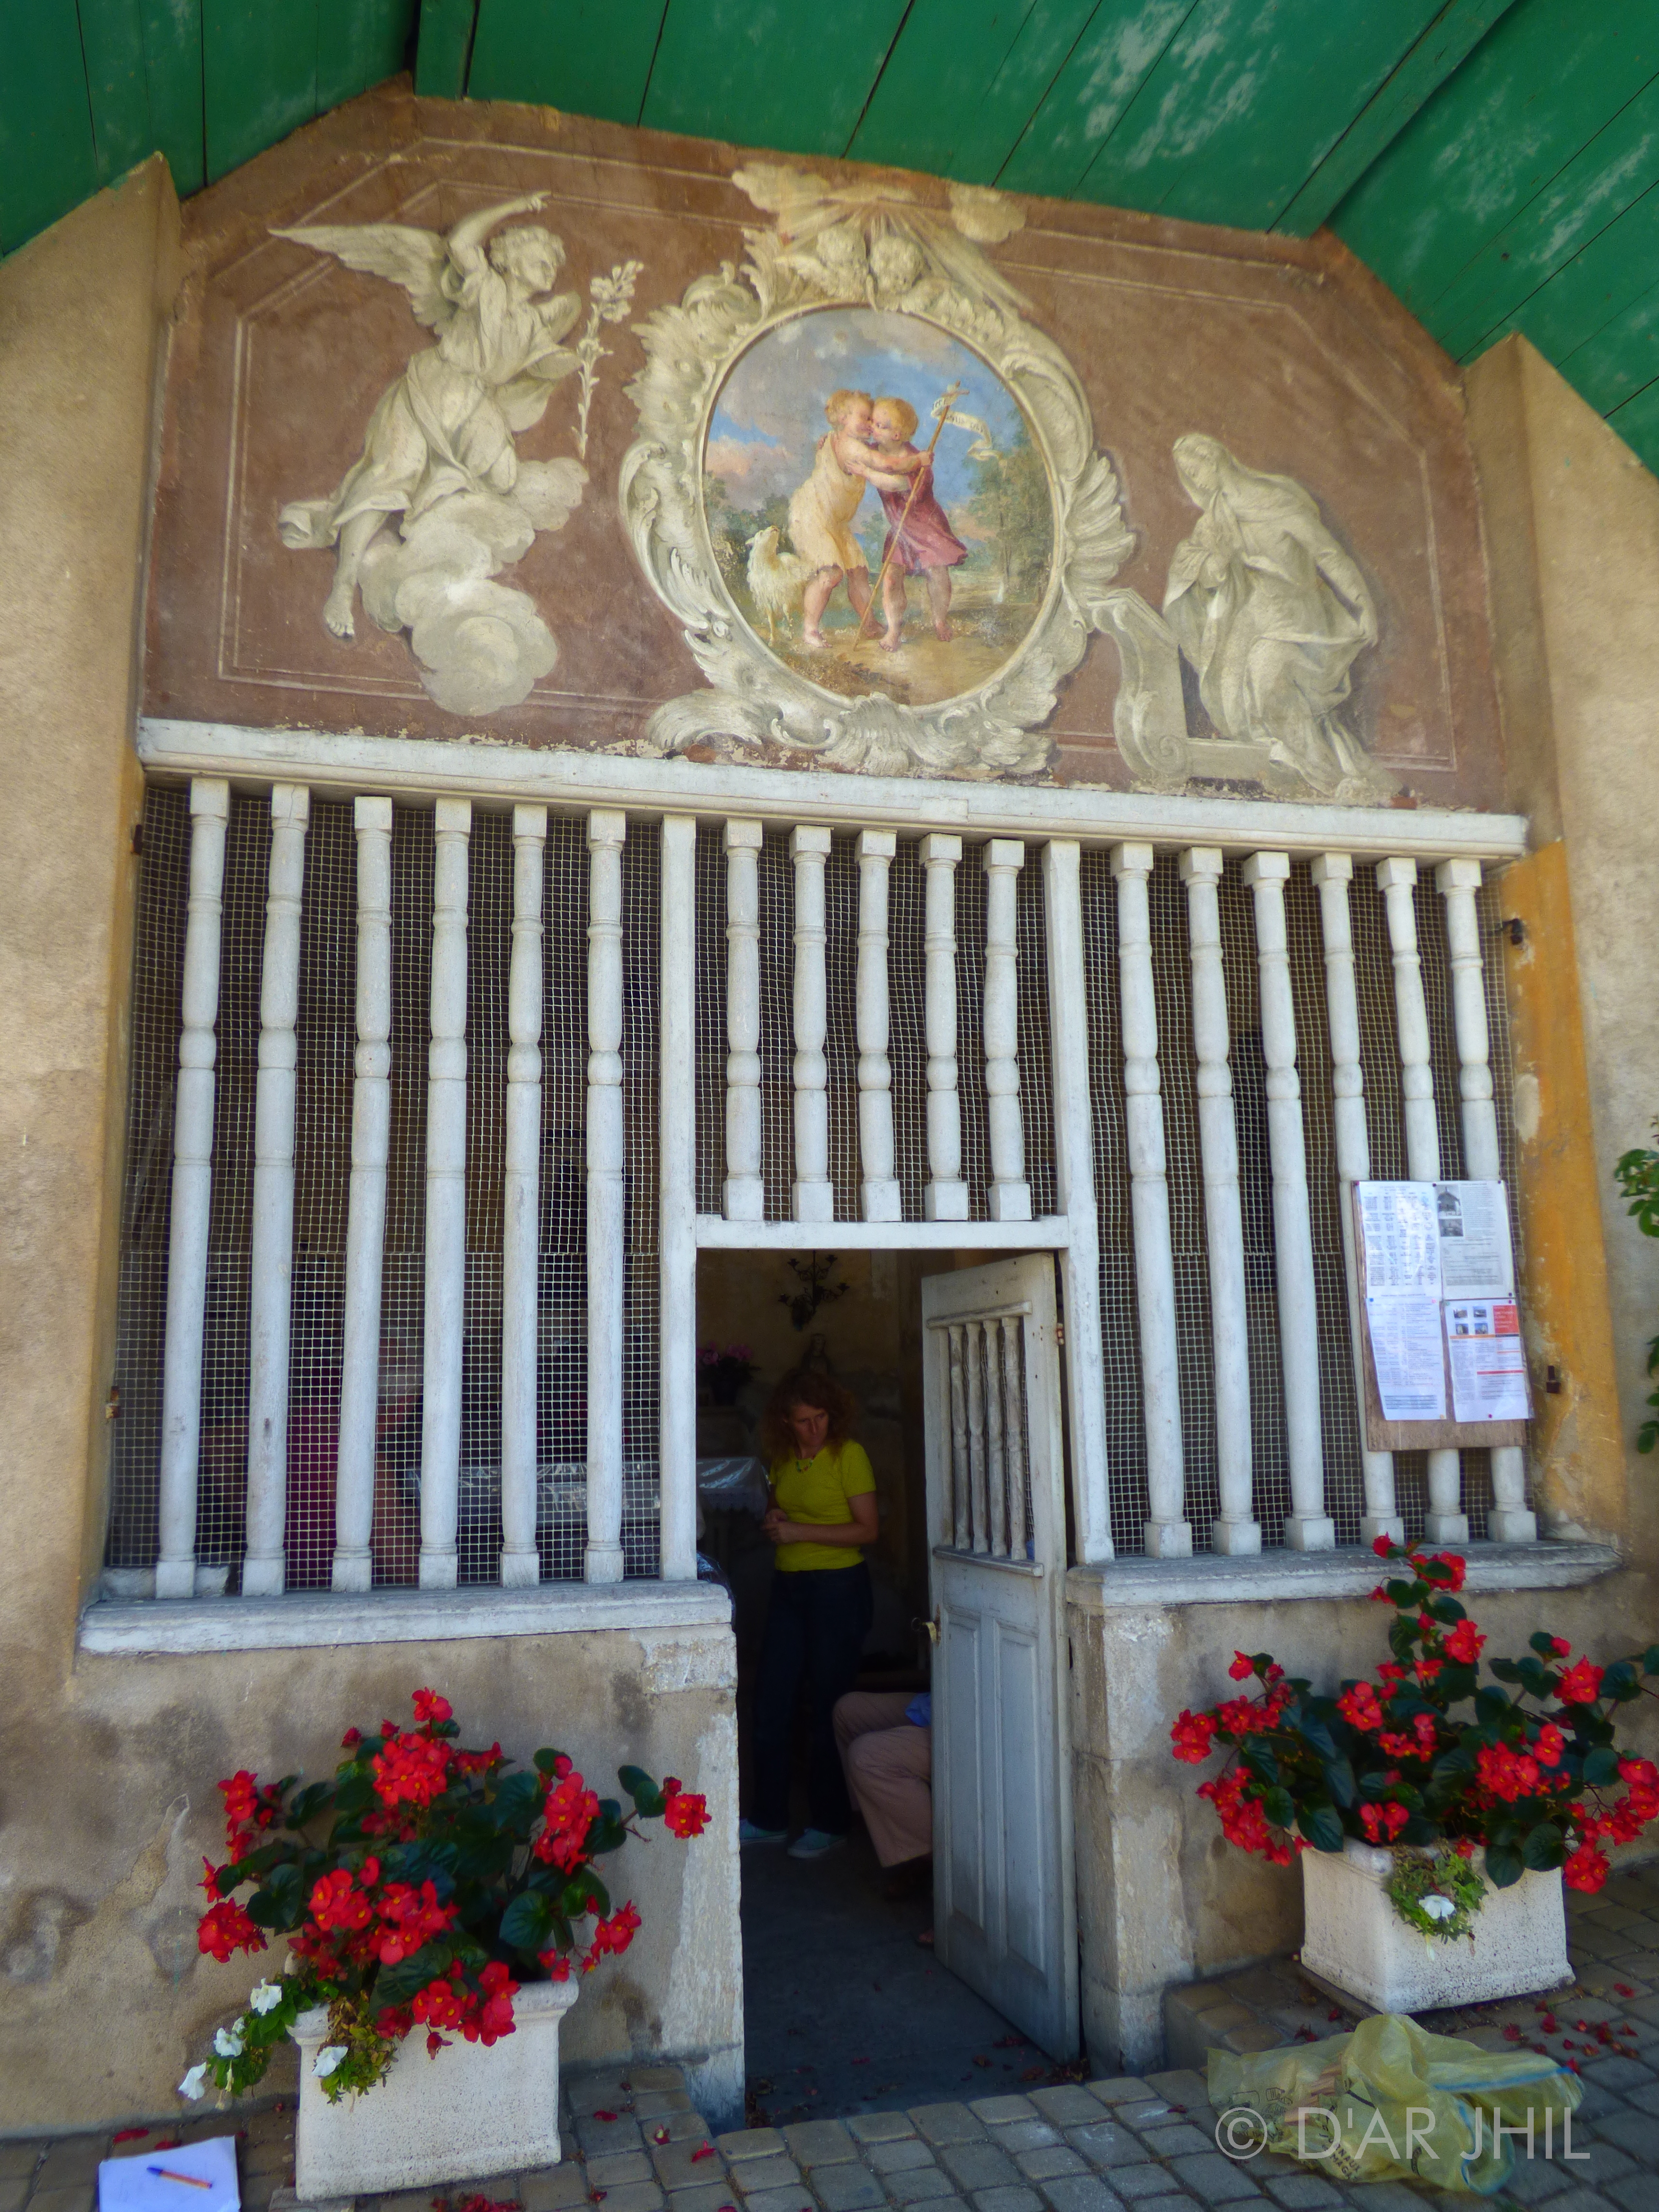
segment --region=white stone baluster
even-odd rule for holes
[[[1369,1449],[1364,1441],[1366,1421],[1364,1377],[1364,1317],[1360,1308],[1352,1196],[1355,1184],[1370,1177],[1369,1136],[1364,1101],[1349,890],[1353,868],[1351,855],[1336,852],[1316,857],[1310,872],[1320,897],[1334,1101],[1333,1124],[1352,1367],[1355,1383],[1365,1510],[1359,1525],[1362,1540],[1370,1545],[1381,1534],[1403,1543],[1404,1522],[1397,1510],[1393,1455]]]
[[[1154,850],[1147,842],[1124,842],[1112,848],[1110,863],[1116,886],[1121,1032],[1125,1073],[1125,1123],[1130,1175],[1148,1493],[1145,1547],[1154,1557],[1190,1557],[1193,1529],[1184,1512],[1184,1468],[1176,1331],[1174,1279],[1158,1060],[1158,1035],[1151,953],[1148,886]]]
[[[1060,1255],[1064,1308],[1074,1528],[1079,1564],[1096,1565],[1113,1559],[1103,1403],[1097,1205],[1095,1184],[1080,885],[1080,848],[1074,840],[1051,840],[1042,848],[1057,1206],[1068,1221],[1068,1243]],[[1004,1323],[1004,1346],[1011,1459],[1023,1416],[1018,1413],[1018,1323]],[[1024,1557],[1024,1523],[1010,1528],[1013,1556]],[[1023,1492],[1010,1512],[1023,1513]]]
[[[1009,1554],[1008,1471],[1006,1450],[999,1322],[994,1318],[983,1325],[985,1398],[987,1415],[988,1485],[989,1503],[988,1541],[993,1555],[1006,1559]]]
[[[956,900],[956,872],[962,855],[960,837],[933,833],[921,840],[921,857],[926,875],[924,937],[925,976],[925,1031],[928,1058],[927,1123],[929,1176],[924,1195],[924,1215],[930,1221],[966,1221],[969,1217],[969,1188],[962,1176],[962,1134],[958,1087]]]
[[[623,1408],[626,1256],[624,1117],[621,1048],[623,1030],[621,863],[626,817],[620,811],[596,810],[588,816],[587,838],[590,857],[587,994],[589,1049],[586,1095],[587,1319],[586,1426],[587,1534],[584,1577],[592,1583],[622,1580]]]
[[[987,937],[982,1021],[991,1176],[988,1200],[991,1219],[1001,1221],[1029,1221],[1031,1218],[1030,1190],[1025,1177],[1018,1052],[1018,1017],[1017,915],[1018,878],[1024,857],[1023,843],[1016,840],[992,839],[983,848],[982,862],[986,881]]]
[[[548,810],[544,805],[519,804],[514,808],[514,902],[508,986],[508,1024],[503,1200],[501,1501],[502,1531],[500,1572],[504,1587],[530,1587],[540,1580],[537,1538],[538,1317],[543,1076],[543,902]]]
[[[465,1170],[466,1157],[469,845],[471,802],[443,799],[436,802],[434,913],[430,981],[425,1190],[420,1587],[453,1588],[458,1581],[457,1528],[462,1398],[467,1216]]]
[[[949,1525],[941,1531],[940,1540],[963,1551],[970,1547],[969,1434],[963,1323],[951,1323],[947,1329],[950,1391],[951,1492]]]
[[[984,1323],[971,1320],[966,1325],[966,1391],[968,1418],[968,1446],[971,1499],[971,1546],[975,1553],[984,1553],[989,1549],[984,1356]]]
[[[792,835],[790,848],[794,873],[793,975],[793,978],[794,1175],[792,1188],[792,1215],[799,1221],[828,1221],[834,1218],[834,1188],[829,1177],[825,949],[825,867],[830,848],[830,834],[826,829],[800,826]]]
[[[760,1039],[759,936],[757,859],[763,842],[762,823],[750,820],[727,820],[723,842],[726,855],[726,1175],[722,1201],[726,1218],[757,1222],[764,1218]]]
[[[1477,894],[1482,877],[1480,861],[1460,858],[1440,864],[1435,879],[1443,900],[1456,1041],[1460,1063],[1461,1121],[1466,1176],[1473,1180],[1501,1180],[1501,1158],[1493,1096]],[[1526,1506],[1524,1455],[1519,1445],[1492,1446],[1490,1452],[1493,1501],[1487,1520],[1487,1535],[1493,1541],[1532,1542],[1537,1539],[1536,1515]]]
[[[696,821],[690,816],[669,815],[660,827],[659,1127],[659,1458],[660,1575],[665,1579],[695,1579],[696,1531],[696,1115],[691,1103],[696,1097]]]
[[[356,850],[356,1045],[346,1258],[345,1306],[337,1472],[336,1540],[331,1581],[336,1590],[367,1591],[373,1583],[372,1534],[379,1402],[383,1262],[390,1124],[391,933],[391,854],[393,804],[387,797],[359,797],[353,806]]]
[[[1433,1182],[1442,1179],[1442,1162],[1433,1088],[1429,1027],[1422,982],[1413,895],[1417,877],[1417,863],[1410,858],[1391,857],[1377,864],[1376,880],[1384,895],[1392,956],[1408,1176],[1413,1181]],[[1462,1543],[1468,1538],[1468,1516],[1462,1509],[1461,1454],[1455,1448],[1432,1450],[1427,1454],[1428,1508],[1424,1522],[1425,1538],[1431,1542]]]
[[[158,1599],[187,1598],[194,1595],[204,1333],[211,1192],[222,891],[229,785],[222,779],[195,778],[191,786],[191,843],[175,1110],[160,1465],[159,1545],[155,1587]]]
[[[1010,1553],[1015,1559],[1025,1559],[1028,1536],[1034,1533],[1028,1526],[1026,1505],[1025,1421],[1023,1382],[1022,1322],[1018,1316],[1006,1316],[1000,1322],[1002,1372],[1004,1389],[1005,1431],[1007,1455]]]
[[[1284,1524],[1286,1546],[1307,1552],[1335,1548],[1335,1523],[1326,1510],[1321,1414],[1317,1309],[1293,1000],[1289,972],[1284,888],[1291,869],[1286,854],[1259,852],[1244,863],[1243,881],[1252,890],[1257,947],[1261,1041],[1265,1060],[1280,1360],[1291,1510]]]
[[[868,1221],[900,1221],[902,1214],[901,1188],[896,1176],[890,1044],[889,933],[889,872],[897,844],[893,832],[865,830],[856,842],[860,878],[856,987],[861,1214]]]
[[[284,1589],[288,1409],[293,1255],[295,1139],[301,905],[309,793],[304,786],[273,786],[256,1101],[250,1287],[250,1370],[247,1443],[246,1546],[240,1581],[244,1595],[278,1595]]]
[[[1253,1555],[1261,1549],[1261,1526],[1254,1512],[1249,1360],[1238,1158],[1230,1058],[1231,1032],[1222,954],[1218,892],[1224,861],[1219,848],[1193,848],[1182,854],[1180,867],[1187,894],[1199,1130],[1204,1183],[1212,1351],[1215,1435],[1220,1511],[1210,1531],[1211,1549],[1227,1555]]]

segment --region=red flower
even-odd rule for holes
[[[1359,1818],[1367,1837],[1373,1844],[1389,1843],[1406,1824],[1410,1817],[1407,1807],[1389,1802],[1381,1806],[1368,1803],[1360,1808]]]
[[[354,1726],[347,1729],[341,1740],[342,1748],[353,1748],[362,1741],[362,1732]]]
[[[477,2009],[478,2002],[474,1993],[460,1983],[450,1978],[441,1977],[434,1978],[414,1996],[410,2008],[414,2019],[433,2029],[460,2030]]]
[[[1372,1540],[1371,1548],[1376,1555],[1382,1559],[1386,1559],[1389,1558],[1394,1549],[1393,1540],[1386,1534],[1380,1534]]]
[[[1534,1753],[1541,1765],[1553,1770],[1559,1764],[1565,1747],[1565,1739],[1559,1729],[1551,1723],[1545,1723],[1540,1728],[1533,1747]]]
[[[556,1982],[566,1982],[569,1978],[570,1962],[569,1954],[554,1950],[548,1950],[538,1954],[539,1961],[547,1971],[550,1979]]]
[[[1474,1621],[1466,1619],[1456,1626],[1445,1641],[1444,1648],[1448,1656],[1459,1665],[1475,1665],[1486,1638],[1477,1631]]]
[[[1546,1789],[1537,1761],[1504,1745],[1482,1747],[1476,1753],[1476,1773],[1479,1784],[1498,1800],[1511,1803]]]
[[[447,1699],[429,1689],[422,1688],[413,1692],[412,1705],[416,1722],[422,1724],[446,1722],[453,1718],[453,1707]]]
[[[1255,1674],[1254,1664],[1250,1658],[1241,1651],[1236,1650],[1234,1659],[1228,1669],[1230,1678],[1237,1681],[1247,1680]]]
[[[1467,1565],[1462,1556],[1452,1553],[1442,1553],[1432,1555],[1432,1563],[1439,1565],[1449,1571],[1450,1579],[1448,1586],[1453,1593],[1461,1592],[1466,1580]]]
[[[1587,1658],[1582,1658],[1563,1674],[1557,1692],[1562,1702],[1571,1704],[1589,1704],[1595,1701],[1599,1696],[1604,1670],[1593,1665]]]
[[[1551,1647],[1553,1656],[1564,1658],[1570,1656],[1571,1649],[1571,1641],[1559,1638],[1551,1638]]]
[[[706,1798],[702,1794],[686,1793],[679,1789],[675,1781],[665,1783],[665,1821],[670,1832],[680,1839],[690,1839],[702,1832],[708,1824]]]
[[[447,1788],[451,1749],[447,1741],[410,1733],[394,1735],[372,1761],[377,1796],[388,1808],[404,1802],[424,1808]]]
[[[1338,1710],[1355,1728],[1362,1731],[1378,1729],[1382,1726],[1382,1716],[1374,1689],[1367,1681],[1355,1684],[1337,1700]]]
[[[1604,1886],[1609,1869],[1609,1863],[1605,1855],[1589,1844],[1581,1844],[1566,1861],[1563,1869],[1563,1881],[1568,1887],[1585,1893],[1595,1893]]]
[[[227,1822],[240,1825],[247,1823],[255,1818],[259,1808],[257,1778],[247,1770],[240,1770],[232,1778],[221,1780],[217,1785],[224,1797]]]
[[[583,1961],[583,1972],[591,1972],[603,1955],[620,1954],[628,1949],[634,1934],[641,1924],[640,1916],[630,1899],[609,1918],[598,1918],[588,1952]]]
[[[458,1907],[440,1904],[433,1881],[428,1879],[418,1891],[408,1884],[389,1884],[377,1905],[383,1927],[375,1942],[380,1964],[394,1966],[454,1923]]]
[[[573,1871],[581,1856],[586,1838],[600,1809],[596,1794],[586,1789],[582,1776],[572,1771],[547,1792],[544,1807],[545,1825],[534,1846],[536,1856],[568,1872]]]
[[[1184,1708],[1170,1731],[1175,1758],[1187,1763],[1201,1763],[1212,1753],[1217,1723],[1208,1712],[1196,1715]]]
[[[212,1905],[203,1917],[198,1929],[198,1951],[226,1964],[239,1949],[252,1953],[267,1948],[267,1939],[239,1903],[225,1899]]]
[[[1415,1669],[1419,1682],[1425,1686],[1431,1684],[1443,1670],[1443,1662],[1437,1659],[1424,1659],[1417,1661]]]
[[[484,1966],[480,1976],[483,2000],[475,2018],[467,2020],[462,2031],[468,2042],[479,2041],[488,2047],[501,2037],[516,2032],[511,2001],[520,1985],[512,1979],[507,1965],[498,1960],[491,1960]]]
[[[313,1887],[309,1901],[310,1915],[319,1929],[329,1932],[350,1933],[367,1928],[373,1914],[369,1898],[356,1887],[351,1872],[344,1869],[338,1869],[322,1876]]]

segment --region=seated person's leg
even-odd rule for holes
[[[902,1723],[854,1738],[846,1752],[849,1784],[861,1810],[881,1864],[889,1868],[932,1854],[931,1729]]]

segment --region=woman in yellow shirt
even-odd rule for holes
[[[835,1705],[854,1686],[873,1607],[869,1570],[861,1554],[878,1534],[874,1480],[868,1455],[848,1434],[855,1408],[848,1395],[828,1376],[805,1371],[787,1376],[774,1393],[762,1423],[762,1443],[770,1468],[773,1503],[763,1526],[777,1549],[755,1700],[753,1817],[739,1823],[743,1844],[782,1843],[787,1839],[794,1712],[803,1678],[809,1697],[808,1826],[788,1849],[793,1858],[816,1859],[844,1843],[853,1814],[832,1727]]]

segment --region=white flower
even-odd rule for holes
[[[279,1982],[263,1981],[250,1992],[250,2004],[254,2011],[263,2015],[269,2013],[283,2002],[284,1991]]]
[[[229,2028],[222,2028],[216,2032],[215,2038],[215,2051],[221,2057],[231,2059],[242,2054],[245,2045],[242,2031],[245,2022],[240,2020]]]
[[[191,2067],[178,2086],[178,2094],[191,2100],[198,2100],[205,2094],[205,2080],[208,2069],[205,2062]]]
[[[1457,1909],[1453,1900],[1440,1893],[1431,1893],[1425,1895],[1421,1900],[1422,1909],[1431,1919],[1442,1921],[1453,1917]]]
[[[333,2074],[348,2055],[347,2045],[330,2045],[319,2050],[313,2063],[313,2074],[317,2078],[325,2079]]]

